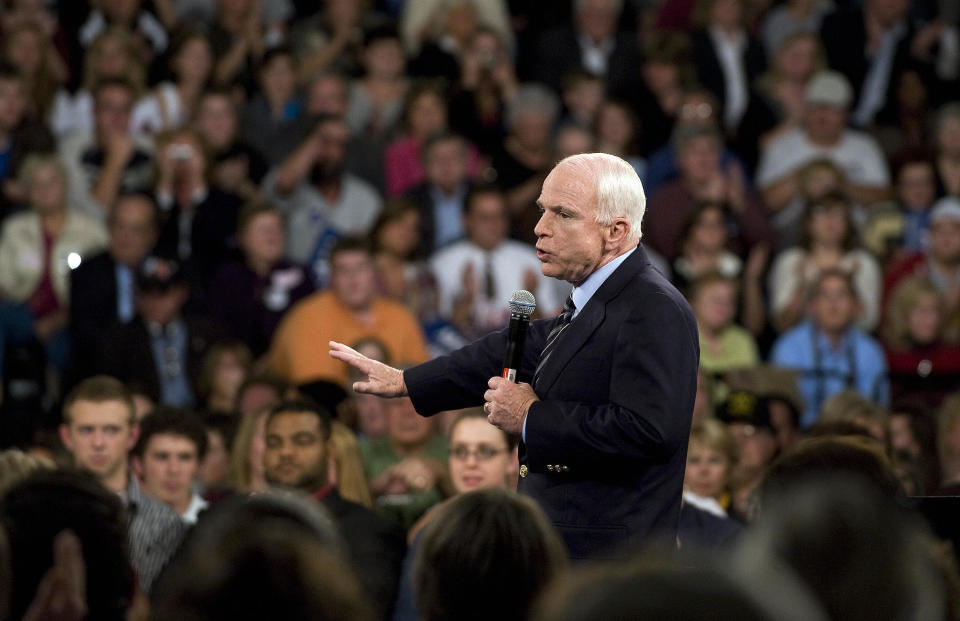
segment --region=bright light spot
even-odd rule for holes
[[[67,264],[70,269],[76,269],[81,263],[81,255],[75,252],[71,252],[67,257]]]

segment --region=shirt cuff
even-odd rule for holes
[[[526,429],[527,419],[529,416],[529,410],[528,413],[524,418],[522,429],[521,436],[524,442],[525,444],[526,442]]]

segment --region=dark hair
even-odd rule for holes
[[[680,237],[681,243],[685,242],[689,237],[693,229],[699,222],[705,211],[715,209],[720,211],[725,226],[727,229],[727,222],[730,212],[729,206],[726,202],[706,200],[708,201],[698,201],[695,205],[694,209],[690,212],[684,222]]]
[[[908,147],[900,151],[891,159],[892,179],[897,181],[904,168],[913,165],[920,164],[928,166],[936,176],[935,154],[933,150],[926,146],[918,146],[914,147]]]
[[[803,217],[803,226],[800,243],[802,247],[809,250],[812,244],[812,237],[810,233],[810,223],[814,214],[814,210],[822,206],[842,204],[845,206],[844,214],[846,229],[844,238],[841,243],[842,248],[845,252],[855,249],[858,244],[858,233],[856,225],[852,217],[851,200],[844,192],[833,190],[817,197],[810,197],[806,200]]]
[[[375,43],[382,41],[389,40],[397,41],[399,43],[401,38],[397,29],[393,24],[385,23],[370,28],[365,31],[363,35],[363,48],[369,47]]]
[[[237,401],[235,405],[235,409],[239,410],[239,405],[245,391],[250,388],[256,386],[267,386],[275,390],[278,395],[282,396],[289,387],[289,385],[283,378],[268,374],[254,374],[244,380],[237,391]]]
[[[462,494],[436,510],[436,515],[423,530],[413,564],[413,583],[421,616],[427,621],[453,620],[526,619],[536,597],[566,565],[566,555],[562,542],[540,508],[531,499],[500,489],[484,489]]]
[[[807,294],[808,300],[813,300],[820,294],[823,283],[830,278],[838,278],[843,280],[846,284],[850,295],[859,300],[859,293],[857,290],[855,282],[851,273],[839,267],[830,267],[820,271],[810,285]]]
[[[503,201],[504,195],[502,188],[496,184],[490,183],[483,183],[479,184],[471,185],[466,194],[463,205],[464,214],[467,215],[471,212],[474,203],[477,198],[481,196],[496,195]],[[504,203],[504,209],[506,212],[506,207]]]
[[[382,230],[385,226],[401,218],[406,214],[410,212],[416,212],[419,217],[420,211],[420,206],[412,199],[400,197],[402,198],[392,198],[385,201],[381,210],[374,224],[371,228],[369,236],[374,252],[376,253],[382,250],[379,237]],[[419,257],[421,253],[421,245],[418,244],[411,250],[410,255],[402,258],[407,260],[411,260]]]
[[[231,414],[220,412],[206,412],[201,417],[201,421],[204,428],[209,434],[211,432],[219,434],[223,439],[224,448],[229,452],[236,434],[238,426],[238,416]]]
[[[266,425],[269,425],[272,419],[279,415],[289,413],[304,413],[316,415],[323,440],[325,441],[329,440],[332,432],[332,425],[333,417],[329,410],[313,401],[306,399],[298,399],[296,400],[284,400],[271,407],[267,415]]]
[[[10,619],[21,619],[33,598],[41,579],[51,566],[54,538],[63,531],[70,530],[79,538],[86,570],[86,601],[90,619],[124,620],[134,586],[134,573],[128,559],[127,542],[127,516],[118,496],[100,485],[91,474],[73,470],[36,471],[5,495],[0,502],[0,520],[8,536],[11,550],[13,585]]]
[[[278,45],[268,49],[263,55],[258,64],[258,71],[263,71],[275,60],[279,58],[287,58],[292,65],[296,66],[296,57],[292,49],[286,45]]]
[[[123,77],[108,77],[99,79],[94,85],[91,93],[95,102],[99,100],[100,95],[106,88],[117,87],[127,90],[131,97],[132,102],[137,92],[134,85],[127,79]]]
[[[451,441],[455,430],[464,420],[483,420],[489,424],[488,418],[486,412],[480,407],[465,409],[453,421],[449,428],[449,439]],[[511,434],[496,427],[494,427],[503,437],[510,452],[517,447],[520,439],[518,435]]]
[[[158,232],[161,225],[159,208],[152,194],[145,191],[125,191],[117,195],[111,208],[108,215],[108,223],[112,223],[117,206],[121,202],[134,199],[144,201],[149,206],[150,214],[150,223]]]
[[[337,254],[348,252],[362,252],[368,255],[368,257],[372,257],[372,251],[371,244],[367,237],[353,236],[347,236],[336,241],[333,245],[329,253],[329,260],[332,265]]]
[[[245,231],[252,221],[261,215],[266,214],[273,214],[280,218],[281,222],[285,224],[285,218],[283,214],[271,204],[260,201],[252,201],[242,207],[237,217],[237,222],[236,231],[239,233]]]
[[[600,76],[579,66],[575,67],[563,75],[561,81],[561,92],[565,92],[584,82],[591,82],[603,84],[603,78]]]
[[[401,118],[404,126],[408,126],[409,120],[413,105],[420,97],[426,94],[432,94],[440,100],[445,109],[447,109],[447,87],[446,83],[443,79],[435,78],[422,78],[413,82],[408,89],[403,100]]]
[[[234,496],[214,506],[195,527],[156,584],[151,602],[151,618],[221,621],[243,618],[310,619],[318,621],[353,620],[366,621],[373,618],[357,581],[340,552],[341,546],[333,523],[318,503],[296,498],[265,494],[249,497]]]
[[[436,146],[445,142],[457,141],[466,154],[467,142],[461,135],[448,130],[441,130],[432,134],[426,138],[421,148],[421,160],[425,163],[428,157],[428,153]]]
[[[207,435],[203,424],[196,414],[187,410],[166,406],[159,406],[141,420],[140,425],[140,435],[131,453],[142,458],[153,436],[158,435],[172,435],[185,438],[192,442],[195,446],[198,460],[202,460],[206,452],[207,446]]]
[[[173,64],[178,56],[190,41],[197,39],[203,40],[206,44],[211,56],[211,67],[210,74],[207,81],[210,81],[215,66],[216,56],[209,36],[205,28],[196,24],[185,24],[182,22],[172,34],[166,55],[168,60],[170,73],[175,75],[175,70]]]
[[[64,423],[70,424],[70,411],[74,404],[80,401],[88,401],[96,403],[101,403],[113,401],[120,401],[128,409],[130,425],[135,422],[135,409],[131,391],[118,379],[104,375],[98,375],[83,380],[72,389],[64,400],[62,408],[62,418]]]
[[[23,83],[24,79],[22,74],[16,66],[6,60],[0,60],[0,80],[7,81],[17,81]]]

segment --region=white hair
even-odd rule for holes
[[[556,166],[569,166],[583,178],[589,180],[595,190],[597,203],[596,223],[606,226],[612,224],[616,218],[623,218],[629,223],[630,231],[627,240],[639,242],[641,235],[641,225],[645,210],[646,199],[642,184],[633,167],[626,161],[616,156],[604,153],[591,153],[568,156]]]

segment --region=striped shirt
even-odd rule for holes
[[[179,546],[187,528],[175,511],[167,505],[149,496],[140,489],[135,477],[130,477],[126,490],[120,496],[129,514],[128,543],[131,562],[137,572],[141,587],[145,593],[149,594],[157,577]]]

